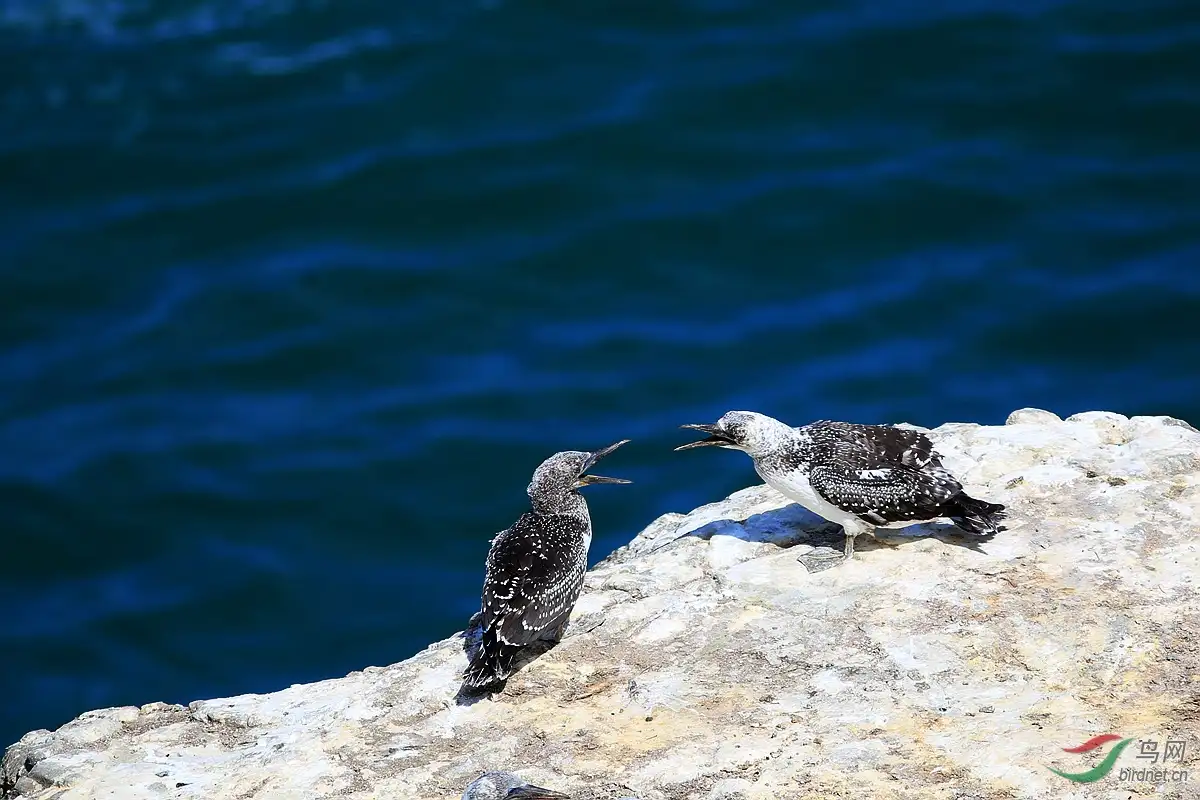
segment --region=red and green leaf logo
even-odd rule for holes
[[[1063,748],[1065,752],[1076,754],[1086,753],[1096,749],[1110,742],[1118,742],[1099,764],[1087,771],[1076,773],[1068,773],[1049,766],[1048,769],[1058,775],[1078,783],[1089,783],[1097,781],[1106,776],[1112,769],[1123,750],[1135,740],[1131,738],[1123,738],[1114,734],[1103,734],[1094,737],[1075,747]]]

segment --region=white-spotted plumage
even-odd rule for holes
[[[598,460],[622,445],[624,441],[595,452],[568,451],[555,454],[537,468],[527,490],[532,508],[494,538],[487,558],[481,606],[482,641],[464,674],[464,686],[473,689],[486,687],[508,678],[514,658],[524,648],[539,641],[558,641],[581,590],[592,536],[592,527],[587,503],[577,489],[593,483],[625,483],[629,481],[584,474]]]
[[[929,438],[919,431],[883,425],[867,425],[823,420],[794,428],[778,420],[755,412],[733,411],[726,414],[714,425],[685,425],[711,434],[708,439],[676,449],[713,445],[745,451],[752,458],[756,470],[766,483],[819,516],[843,526],[846,534],[845,558],[852,556],[854,536],[880,528],[899,528],[946,517],[967,532],[988,537],[1003,529],[998,523],[1004,516],[1004,507],[969,497],[957,479],[945,469]]]

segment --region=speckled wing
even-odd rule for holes
[[[817,456],[811,465],[809,479],[815,491],[834,505],[875,525],[938,518],[946,513],[942,505],[962,491],[961,484],[941,466],[941,458],[926,435],[919,431],[888,426],[823,421],[810,426]]]
[[[576,545],[587,533],[585,520],[565,515],[537,515],[527,512],[511,527],[496,538],[489,553],[482,602],[484,630],[505,645],[527,645],[541,638],[549,626],[572,608],[581,587],[585,558],[576,557]]]
[[[868,425],[830,421],[821,421],[810,426],[832,440],[840,440],[834,445],[840,457],[856,457],[862,461],[862,468],[871,468],[894,464],[916,468],[941,467],[941,456],[936,451],[930,439],[921,431],[884,425]]]
[[[901,464],[868,466],[836,462],[813,466],[808,477],[814,490],[830,503],[874,525],[885,525],[897,522],[935,519],[947,513],[943,505],[962,491],[961,485],[945,469],[933,466],[920,469]]]

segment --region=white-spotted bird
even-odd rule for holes
[[[514,658],[525,648],[540,641],[558,642],[582,587],[592,535],[592,526],[587,504],[578,489],[593,484],[630,483],[626,480],[586,474],[589,468],[629,440],[623,440],[595,452],[567,451],[552,455],[537,468],[527,489],[531,507],[512,526],[495,536],[487,558],[481,605],[482,642],[464,673],[464,687],[470,691],[499,683],[509,676]]]
[[[767,484],[817,515],[842,526],[846,535],[844,555],[837,558],[837,563],[852,558],[855,536],[880,528],[900,528],[946,517],[962,530],[981,537],[990,537],[1003,529],[1004,506],[969,497],[958,480],[945,469],[929,438],[923,432],[890,426],[821,421],[794,428],[772,417],[748,411],[729,411],[714,424],[693,424],[681,426],[708,434],[708,438],[674,448],[679,451],[708,445],[744,451],[752,458],[756,471]],[[811,556],[800,559],[813,570],[830,566],[828,557]]]

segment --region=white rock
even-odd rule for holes
[[[645,800],[725,798],[1108,798],[1124,784],[1073,784],[1045,769],[1086,770],[1096,759],[1062,752],[1098,733],[1189,737],[1193,749],[1200,657],[1200,433],[1180,420],[1086,412],[1063,421],[1048,412],[1022,408],[1003,426],[945,425],[931,432],[947,462],[978,496],[1010,506],[1009,529],[988,542],[971,542],[944,525],[926,525],[861,540],[854,562],[810,575],[795,557],[814,546],[841,547],[837,532],[762,485],[683,515],[667,514],[589,573],[577,610],[578,632],[516,674],[496,700],[458,706],[454,700],[465,659],[460,638],[438,642],[403,663],[274,693],[196,702],[187,709],[160,703],[88,713],[55,732],[33,731],[5,755],[5,773],[18,792],[38,800],[201,798],[207,800],[321,798],[455,798],[481,771],[506,768],[583,800],[637,795]],[[1131,747],[1120,764],[1141,767]]]
[[[1031,424],[1047,425],[1059,422],[1062,419],[1052,412],[1045,410],[1033,408],[1022,408],[1011,413],[1006,420],[1006,425]]]

